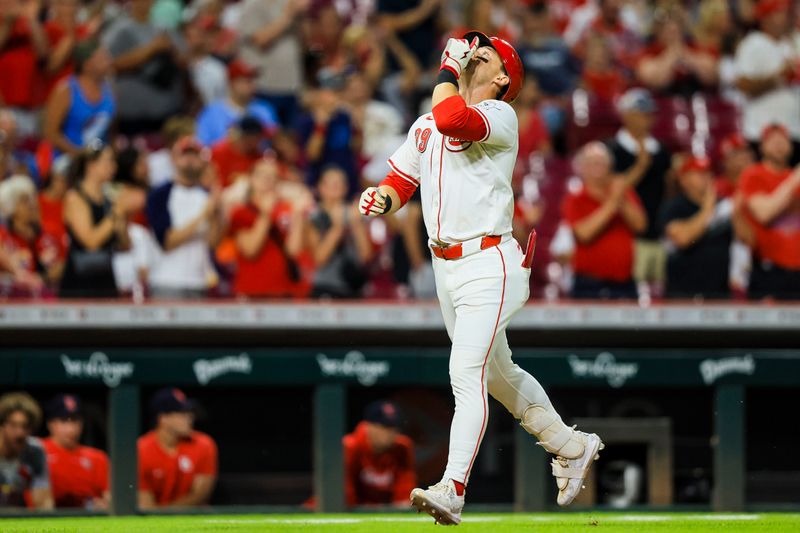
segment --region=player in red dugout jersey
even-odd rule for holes
[[[52,399],[45,407],[49,437],[43,440],[50,474],[51,487],[56,507],[63,508],[107,509],[110,501],[109,486],[109,460],[105,452],[95,448],[81,445],[80,441],[83,430],[83,410],[79,397],[69,394],[60,394]]]
[[[193,507],[207,504],[213,491],[217,476],[217,447],[212,437],[193,429],[194,417],[193,412],[194,404],[178,388],[166,388],[158,391],[151,400],[151,410],[155,420],[155,428],[138,439],[139,471],[138,501],[140,509],[150,509],[158,507]]]
[[[413,443],[410,438],[398,432],[399,416],[396,406],[390,402],[380,401],[368,405],[365,411],[364,418],[356,427],[354,431],[343,438],[345,465],[345,478],[346,502],[348,506],[378,504],[393,504],[408,507],[408,494],[416,485],[416,478]]]

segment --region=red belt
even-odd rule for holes
[[[461,258],[463,254],[462,242],[455,244],[443,246],[432,244],[430,246],[432,252],[435,257],[447,260],[453,260]],[[503,236],[495,235],[481,237],[480,246],[480,250],[484,250],[499,245]]]

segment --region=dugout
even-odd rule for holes
[[[276,509],[231,487],[246,487],[267,495],[270,484],[286,486],[294,500],[276,504],[284,511],[311,488],[326,511],[342,510],[340,436],[354,425],[360,407],[373,398],[388,396],[419,408],[407,398],[427,398],[439,413],[447,409],[447,340],[435,304],[213,304],[207,305],[58,303],[50,305],[12,304],[0,309],[0,388],[23,388],[40,397],[63,388],[88,395],[100,418],[107,420],[107,446],[112,459],[115,514],[135,513],[135,440],[148,423],[144,407],[148,393],[160,385],[181,385],[205,407],[198,426],[217,436],[233,434],[226,442],[232,466],[221,481],[220,505],[258,505],[254,510]],[[724,510],[791,508],[800,499],[799,464],[792,463],[791,441],[775,424],[777,406],[789,406],[800,382],[799,308],[794,306],[597,305],[573,306],[528,305],[513,321],[508,334],[517,362],[543,382],[566,417],[668,417],[673,424],[673,507]],[[543,510],[552,505],[552,483],[544,454],[496,403],[470,495],[472,501],[511,504],[519,510]],[[609,459],[646,455],[643,447],[608,449]],[[255,462],[271,481],[266,484],[248,472],[248,462]],[[270,418],[280,429],[267,432],[258,415]],[[436,465],[436,446],[426,448],[426,461]]]

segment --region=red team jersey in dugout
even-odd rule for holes
[[[196,475],[217,475],[217,447],[212,438],[202,432],[194,431],[191,437],[180,442],[174,455],[168,452],[160,445],[154,430],[139,438],[138,443],[139,473],[139,490],[152,492],[157,504],[166,505],[189,493]]]
[[[83,446],[70,450],[61,447],[50,439],[42,439],[47,458],[52,492],[56,507],[87,507],[91,505],[91,500],[95,498],[101,498],[108,489],[109,477],[109,464],[107,455],[102,451],[91,447]]]
[[[366,424],[362,421],[354,431],[343,438],[345,469],[346,502],[348,506],[371,504],[388,504],[401,501],[407,503],[409,494],[416,484],[416,476],[414,468],[414,454],[412,441],[407,436],[399,435],[391,448],[380,455],[375,455],[369,444],[366,432]]]

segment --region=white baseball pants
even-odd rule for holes
[[[456,260],[433,259],[437,292],[448,334],[452,342],[449,364],[450,379],[455,401],[455,410],[451,426],[448,463],[443,479],[453,479],[466,485],[488,422],[488,393],[503,404],[516,419],[520,419],[528,405],[537,404],[552,410],[552,405],[545,391],[536,379],[513,363],[505,332],[511,317],[522,307],[529,297],[529,270],[522,267],[523,253],[515,239],[506,237],[500,245]]]

